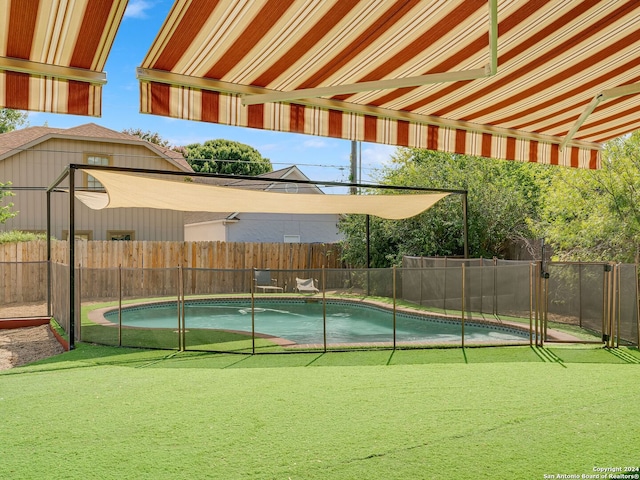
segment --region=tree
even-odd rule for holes
[[[27,123],[28,114],[26,112],[5,108],[0,108],[0,134],[12,131],[21,126]],[[9,219],[16,216],[18,212],[12,212],[11,210],[14,205],[11,201],[5,205],[1,205],[4,201],[5,197],[15,196],[8,188],[12,182],[0,183],[0,223],[4,223]]]
[[[245,144],[228,140],[218,139],[205,141],[204,144],[194,143],[184,147],[185,157],[195,172],[257,176],[272,171],[270,159],[262,157],[258,150]]]
[[[0,108],[0,134],[12,131],[19,127],[27,124],[28,114],[25,112],[20,111],[6,108]]]
[[[162,137],[158,132],[144,131],[139,128],[130,128],[128,129],[123,129],[122,132],[129,135],[136,136],[142,139],[151,143],[159,145],[166,148],[170,148],[170,142]]]
[[[532,219],[536,219],[540,203],[540,183],[546,174],[543,166],[435,152],[426,150],[401,148],[396,151],[391,164],[378,172],[380,184],[463,190],[468,190],[469,249],[471,255],[484,257],[503,256],[510,241],[523,238],[530,238]],[[403,255],[451,256],[464,254],[464,249],[462,204],[460,195],[450,195],[429,210],[415,217],[399,221],[391,221],[370,217],[370,240],[372,267],[382,267],[400,263]],[[340,227],[345,236],[345,260],[352,265],[364,265],[364,219],[360,216],[348,216],[341,222]]]
[[[11,210],[14,205],[11,201],[5,205],[0,205],[0,224],[4,224],[7,220],[16,216],[18,212],[12,212]],[[0,204],[5,202],[3,198],[13,196],[15,195],[7,188],[11,186],[11,182],[7,182],[5,183],[0,183]]]
[[[640,132],[635,132],[629,136],[615,139],[607,143],[602,155],[602,169],[597,171],[574,169],[556,169],[545,193],[546,200],[537,229],[554,248],[556,255],[563,260],[640,262]]]

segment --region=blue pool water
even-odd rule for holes
[[[323,324],[323,302],[290,299],[264,300],[255,301],[255,332],[282,338],[301,344],[322,344],[324,339]],[[393,342],[393,315],[391,311],[370,305],[331,300],[326,303],[326,335],[328,344],[371,342]],[[185,325],[187,329],[216,329],[252,332],[251,304],[249,300],[218,300],[214,301],[188,301],[185,305]],[[459,322],[397,312],[396,317],[396,342],[461,343],[461,326]],[[122,317],[123,326],[143,328],[178,328],[177,305],[165,303],[123,308]],[[528,340],[528,332],[498,325],[492,326],[483,324],[465,323],[465,342],[512,342]],[[105,314],[105,318],[114,323],[118,323],[118,314],[115,310]]]

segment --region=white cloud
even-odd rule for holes
[[[317,138],[313,138],[311,139],[305,140],[303,144],[305,148],[323,148],[327,147],[327,141],[326,143],[323,139]]]
[[[394,146],[379,144],[367,144],[363,146],[362,153],[362,166],[368,168],[377,168],[387,164],[391,161],[391,157],[397,148]]]
[[[151,8],[152,6],[151,2],[144,0],[133,0],[129,2],[124,14],[124,18],[133,18],[142,19],[147,18],[147,10]]]
[[[273,151],[277,151],[281,149],[282,148],[280,144],[274,143],[265,143],[257,147],[253,147],[255,148],[261,152]]]

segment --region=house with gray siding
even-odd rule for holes
[[[266,243],[333,243],[343,239],[337,227],[341,215],[329,214],[277,214],[230,212],[219,213],[199,212],[185,214],[185,241],[261,242]],[[242,188],[291,194],[291,202],[295,202],[295,194],[302,193],[324,195],[323,191],[315,185],[295,183],[309,180],[298,167],[293,166],[260,175],[257,180],[197,179],[200,181],[237,188]],[[273,179],[285,179],[291,182],[274,182]]]
[[[189,172],[193,171],[181,154],[131,135],[111,130],[92,123],[66,129],[43,127],[31,127],[0,134],[0,183],[12,182],[9,189],[14,193],[14,197],[5,197],[4,204],[12,201],[17,216],[0,225],[0,231],[18,230],[36,232],[46,232],[47,219],[45,189],[54,182],[69,164],[104,165]],[[184,237],[184,212],[134,208],[110,209],[98,211],[90,209],[80,202],[76,202],[75,230],[77,238],[92,240],[151,240],[182,241]],[[69,224],[69,202],[68,193],[55,193],[51,195],[52,219],[52,233],[55,238],[67,239]],[[92,177],[82,172],[76,172],[75,185],[81,188],[100,188],[99,183]],[[69,187],[67,180],[60,187]]]

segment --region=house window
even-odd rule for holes
[[[75,240],[91,241],[92,239],[92,231],[90,230],[75,230]],[[69,240],[69,234],[68,230],[63,230],[62,235],[65,240]]]
[[[284,235],[284,243],[300,243],[300,235]]]
[[[112,241],[130,241],[135,240],[135,232],[133,231],[113,230],[109,230],[111,231],[107,231],[107,240]]]
[[[86,164],[92,166],[97,165],[102,166],[106,166],[110,165],[110,157],[103,155],[99,155],[90,154],[86,155]],[[104,190],[103,185],[94,177],[85,173],[85,188],[92,190]]]

